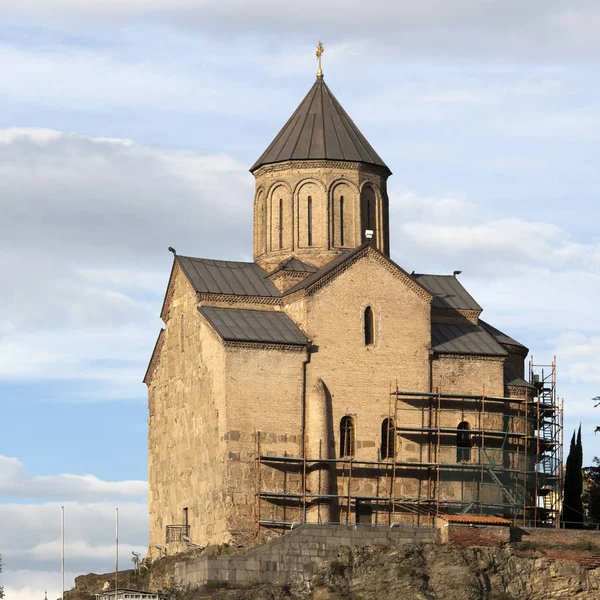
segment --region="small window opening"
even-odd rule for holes
[[[340,196],[339,213],[339,218],[340,238],[340,246],[344,246],[344,196]]]
[[[283,200],[281,197],[279,200],[279,249],[283,249]]]
[[[471,436],[469,422],[461,422],[458,426],[457,439],[456,443],[457,449],[457,462],[469,462],[471,459]]]
[[[390,418],[385,418],[382,423],[381,440],[381,460],[392,458],[396,455],[396,433],[394,420]]]
[[[340,425],[340,457],[350,457],[354,456],[355,446],[355,440],[354,421],[352,417],[348,416],[344,416],[341,420]]]
[[[307,238],[308,246],[312,246],[312,197],[308,195],[307,206]]]
[[[371,204],[371,200],[369,197],[367,200],[367,225],[366,229],[371,230],[373,229],[372,224]]]
[[[365,345],[372,345],[374,342],[374,321],[372,308],[369,305],[364,312],[364,339]]]

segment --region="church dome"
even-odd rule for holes
[[[323,160],[357,162],[372,165],[383,168],[387,175],[391,174],[390,170],[357,127],[330,90],[323,78],[318,76],[315,82],[296,110],[268,147],[249,170],[253,173],[264,165],[288,161]]]

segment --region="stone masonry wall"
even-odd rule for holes
[[[512,529],[511,541],[516,542],[525,542],[567,546],[580,543],[587,544],[592,544],[596,546],[600,546],[600,531],[592,530],[558,529],[542,528],[516,527]]]
[[[257,434],[260,434],[261,454],[281,456],[301,456],[301,450],[303,361],[306,357],[306,350],[302,347],[284,349],[272,348],[249,348],[230,346],[226,348],[226,395],[228,402],[228,413],[226,440],[229,480],[227,491],[228,527],[236,541],[248,541],[253,530],[256,507],[256,468]],[[264,471],[262,488],[297,493],[301,492],[299,473],[285,473],[279,470]],[[273,505],[267,505],[261,516],[266,519],[291,518],[298,520],[298,513],[277,514]]]
[[[198,315],[196,296],[184,275],[176,265],[173,282],[174,288],[171,305],[165,318],[165,339],[149,388],[149,472],[150,556],[155,553],[154,545],[166,545],[166,525],[184,524],[186,507],[190,529],[189,536],[194,540],[228,541],[225,506],[227,451],[225,440],[226,397],[225,390],[225,351],[220,341]],[[169,548],[170,553],[177,550],[176,545]]]
[[[209,581],[224,581],[236,584],[246,584],[264,582],[283,584],[298,581],[307,581],[317,570],[320,564],[336,559],[342,547],[361,547],[374,545],[393,546],[404,543],[433,542],[437,540],[437,532],[434,528],[390,527],[356,527],[339,525],[319,526],[303,525],[277,539],[265,544],[243,556],[205,556],[193,561],[185,561],[175,565],[175,579],[183,585],[199,586]]]

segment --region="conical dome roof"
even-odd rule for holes
[[[291,117],[265,151],[250,169],[251,173],[263,165],[292,160],[326,160],[360,162],[380,166],[391,172],[387,166],[375,151],[334,96],[322,77],[318,77],[314,84]]]

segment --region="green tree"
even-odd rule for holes
[[[600,523],[600,459],[595,456],[593,460],[594,466],[584,467],[584,480],[586,488],[583,494],[583,504],[587,518],[596,523]]]
[[[583,506],[582,502],[583,484],[583,472],[582,468],[583,454],[581,439],[581,425],[576,435],[574,431],[571,441],[569,454],[567,459],[564,486],[562,518],[566,528],[581,528],[583,525]]]

